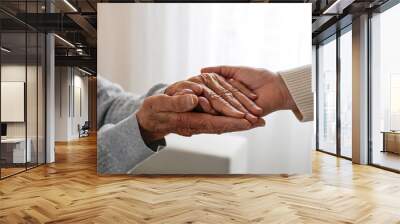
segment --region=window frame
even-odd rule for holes
[[[352,32],[352,23],[350,23],[345,26],[326,38],[322,40],[316,44],[316,150],[318,151],[349,160],[352,160],[352,158],[342,155],[341,150],[341,119],[340,114],[341,110],[340,106],[341,100],[340,94],[341,92],[340,88],[341,84],[341,69],[340,62],[341,58],[340,51],[340,37],[348,32]],[[319,76],[320,78],[319,69],[319,57],[320,59],[318,48],[319,50],[320,45],[328,43],[332,41],[336,41],[336,102],[336,152],[334,153],[325,150],[320,148],[319,138],[319,134],[320,130],[319,129],[320,116],[319,103],[320,105],[319,98],[320,95],[319,90],[320,90],[319,85]]]
[[[372,115],[373,117],[372,108],[373,103],[372,100],[373,89],[372,86],[372,63],[373,65],[372,58],[373,58],[372,43],[373,40],[372,35],[373,28],[372,27],[372,20],[375,14],[381,14],[395,6],[399,4],[400,2],[399,0],[388,0],[383,4],[378,7],[368,11],[368,19],[367,21],[368,25],[367,38],[368,42],[367,67],[368,65],[367,71],[368,93],[368,109],[367,113],[368,121],[367,127],[368,137],[368,144],[367,163],[368,165],[379,168],[385,170],[397,173],[400,173],[400,170],[381,165],[373,162],[373,138]]]
[[[24,135],[25,143],[25,164],[24,169],[5,176],[3,175],[2,170],[3,169],[0,165],[0,180],[2,180],[27,171],[45,164],[47,164],[47,102],[47,46],[48,42],[47,37],[47,32],[44,32],[33,27],[22,21],[20,21],[16,18],[10,17],[23,25],[23,30],[16,31],[11,33],[20,33],[25,35],[25,86],[24,107],[25,137]],[[36,95],[36,122],[34,122],[36,126],[36,136],[34,137],[37,141],[36,150],[36,162],[28,165],[27,158],[27,142],[28,136],[27,95],[27,84],[28,80],[27,77],[28,73],[27,69],[28,63],[28,34],[32,34],[36,36],[36,50],[35,48],[36,55],[36,59],[34,63],[36,67],[35,71],[36,79],[36,90],[34,94]],[[38,69],[39,63],[39,42],[40,40],[43,48],[41,51],[44,62],[42,65],[42,82],[44,90],[42,94],[44,97],[42,100],[43,105],[41,105],[44,113],[41,121],[43,125],[43,140],[42,151],[45,155],[41,155],[43,162],[39,162],[39,140],[38,142],[39,134],[39,97],[39,84],[38,80],[39,73]],[[2,66],[2,55],[0,52],[0,83],[2,80],[1,70]],[[3,33],[9,33],[11,32],[4,31],[0,29],[0,45],[2,45],[2,37]],[[37,3],[36,7],[37,13],[39,9],[38,7],[39,1],[37,0],[32,3]],[[27,6],[25,3],[25,17],[27,14]],[[1,143],[0,145],[0,159],[1,157]],[[0,103],[0,111],[2,109]],[[1,122],[1,114],[0,116],[0,124]],[[38,39],[40,35],[42,38]],[[46,8],[47,13],[47,7]],[[1,96],[0,99],[1,102]]]

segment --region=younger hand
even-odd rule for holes
[[[214,72],[226,78],[230,84],[238,89],[248,88],[257,95],[256,104],[260,106],[263,110],[263,116],[278,110],[296,110],[297,108],[282,78],[275,73],[264,69],[236,66],[219,66],[215,67],[209,67],[201,69],[201,73]]]

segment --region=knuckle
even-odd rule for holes
[[[188,79],[190,81],[196,83],[202,83],[202,80],[201,75],[197,75],[199,76],[195,76]]]
[[[209,83],[211,78],[211,77],[209,73],[203,73],[201,74],[200,75],[200,76],[202,79],[204,83]]]
[[[149,97],[145,99],[142,104],[142,107],[146,109],[151,109],[151,105],[152,106],[154,100],[153,97]]]
[[[233,96],[232,92],[229,91],[225,89],[223,91],[222,89],[221,95],[222,95],[227,98],[233,98]]]
[[[222,97],[219,95],[213,92],[209,94],[210,98],[210,99],[217,100],[222,100]]]
[[[200,84],[195,82],[189,81],[185,81],[184,86],[186,88],[191,90],[195,92],[200,91],[202,87],[201,86]]]
[[[217,80],[218,78],[216,73],[207,73],[210,78]]]
[[[231,87],[230,92],[233,93],[240,93],[240,92],[237,88],[233,87]]]

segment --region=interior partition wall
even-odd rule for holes
[[[46,42],[45,33],[39,31],[14,17],[12,13],[8,13],[2,9],[0,12],[1,23],[0,24],[0,45],[1,49],[0,60],[0,88],[1,92],[0,103],[2,135],[0,147],[0,178],[2,179],[27,170],[46,162],[46,133],[45,129],[46,123],[46,81]],[[44,10],[42,7],[44,1],[19,1],[18,6],[22,11],[30,13],[38,13]]]
[[[352,42],[351,25],[349,25],[338,31],[333,35],[320,42],[316,47],[317,79],[317,106],[316,110],[317,116],[317,150],[342,157],[350,160],[352,156],[352,148],[351,144],[352,140],[352,65]]]

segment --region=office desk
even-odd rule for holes
[[[386,131],[381,133],[383,133],[383,152],[390,152],[398,154],[400,154],[400,132],[398,131]]]
[[[32,161],[31,160],[31,145],[32,143],[30,138],[28,138],[25,143],[25,138],[8,138],[4,139],[1,139],[1,159],[7,164],[18,164],[28,162]],[[28,143],[25,152],[25,148],[26,142]]]

